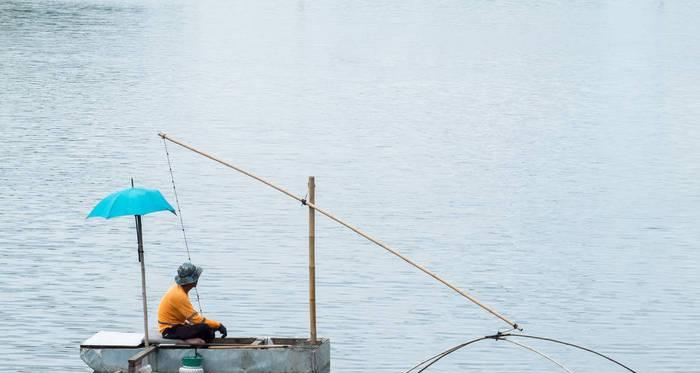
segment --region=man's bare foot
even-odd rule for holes
[[[192,345],[203,345],[206,343],[203,339],[199,338],[190,338],[192,339],[187,339],[183,341],[186,343]]]

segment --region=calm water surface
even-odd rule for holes
[[[98,330],[140,331],[142,319],[133,219],[85,220],[88,211],[107,193],[128,186],[131,176],[141,185],[160,189],[174,202],[163,145],[156,133],[161,130],[271,179],[303,196],[309,174],[317,177],[317,203],[382,239],[523,325],[528,333],[564,339],[606,352],[642,372],[700,372],[700,346],[694,333],[700,326],[700,125],[700,4],[695,1],[232,1],[4,0],[0,4],[0,318],[4,370],[22,372],[86,372],[77,345]],[[205,314],[224,322],[232,335],[304,336],[307,332],[307,211],[289,199],[190,152],[170,146],[193,261],[206,268],[199,287]],[[503,324],[394,257],[326,219],[317,218],[318,329],[332,340],[333,372],[402,372],[424,358],[468,339],[497,331]],[[156,213],[144,218],[149,308],[153,314],[178,265],[187,259],[176,216]],[[501,342],[490,342],[456,353],[433,367],[432,372],[538,372],[558,369],[536,355]],[[622,371],[592,355],[531,342],[575,371],[616,372]]]

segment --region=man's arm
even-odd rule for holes
[[[184,297],[180,300],[178,308],[185,319],[186,323],[197,324],[205,323],[209,326],[214,329],[218,329],[222,324],[217,321],[212,319],[208,319],[199,314],[193,307],[188,297]]]
[[[207,323],[206,324],[214,329],[218,329],[221,325],[221,323],[212,319],[205,318],[196,311],[192,310],[192,314],[191,312],[189,317],[186,319],[193,324]]]

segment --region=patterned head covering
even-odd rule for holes
[[[179,266],[177,272],[177,276],[175,276],[175,282],[180,285],[184,285],[196,283],[204,269],[189,262],[186,262]]]

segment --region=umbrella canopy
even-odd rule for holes
[[[88,218],[97,217],[102,217],[108,219],[120,216],[131,215],[145,215],[149,213],[166,210],[175,214],[175,209],[169,204],[158,190],[132,187],[112,194],[106,197],[95,206],[88,216]]]

